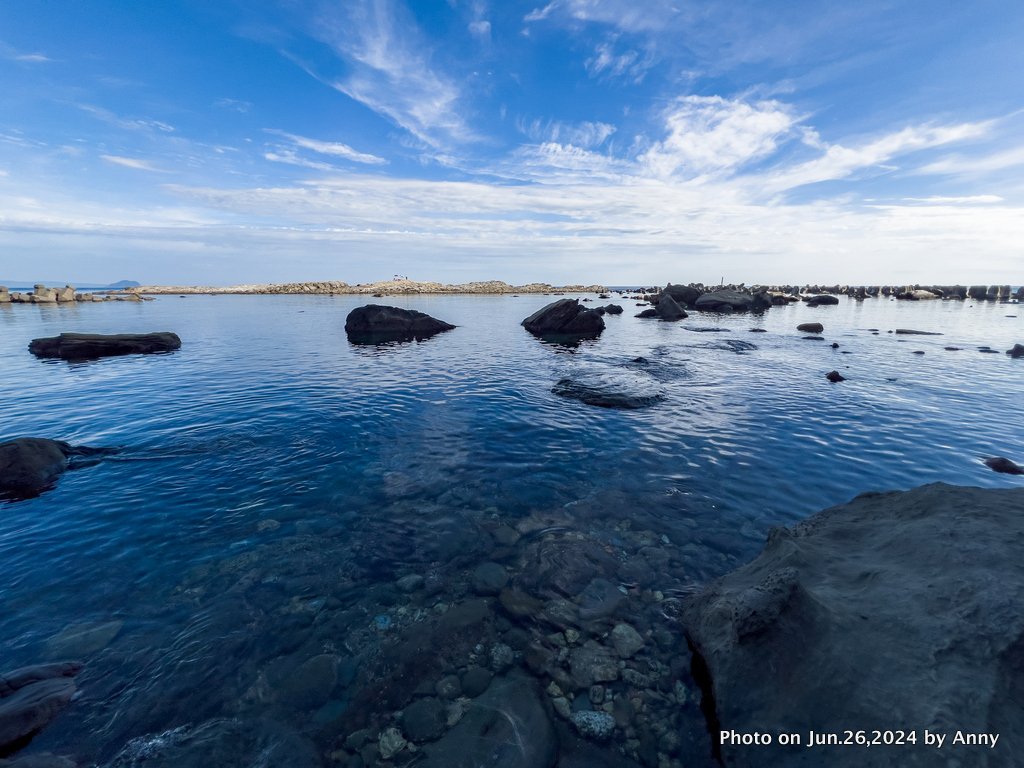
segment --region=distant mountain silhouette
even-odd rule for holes
[[[0,280],[0,284],[14,290],[31,290],[36,283],[41,283],[51,288],[59,288],[69,284],[79,289],[88,290],[116,290],[137,287],[141,285],[138,281],[122,280],[108,284],[97,282],[84,282],[61,280],[35,280],[31,281],[17,280]]]

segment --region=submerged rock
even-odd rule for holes
[[[845,377],[841,375],[838,371],[833,370],[826,374],[826,377],[830,382],[835,383],[845,381]]]
[[[928,335],[932,336],[943,335],[942,333],[938,332],[931,332],[909,329],[896,329],[895,332],[896,335]]]
[[[479,766],[489,768],[550,768],[554,765],[557,753],[556,735],[535,683],[524,675],[514,672],[502,678],[495,679],[486,693],[476,699],[459,722],[437,741],[424,747],[422,751],[426,758],[419,764],[423,768],[452,768],[456,766]]]
[[[998,733],[1001,766],[1024,752],[1024,712],[1018,696],[1024,681],[1024,615],[1018,609],[1024,599],[1024,564],[1018,545],[1024,534],[1024,489],[978,489],[936,483],[905,492],[867,494],[817,514],[790,529],[774,529],[761,556],[685,601],[683,619],[713,715],[713,731],[842,733],[844,729],[893,729]],[[864,750],[846,746],[799,749],[774,745],[753,748],[721,743],[721,759],[725,766],[865,766]],[[920,744],[871,748],[872,766],[934,766],[934,750]]]
[[[547,337],[576,337],[580,338],[595,337],[606,327],[600,313],[595,310],[584,307],[575,299],[561,299],[545,306],[522,321],[523,327],[536,336]]]
[[[600,407],[626,409],[637,409],[647,407],[655,404],[664,398],[664,392],[660,384],[652,377],[635,371],[622,371],[611,369],[606,371],[595,371],[581,372],[559,380],[551,390],[554,394]]]
[[[1009,459],[1002,457],[989,457],[984,460],[984,464],[994,471],[1000,473],[1018,475],[1024,475],[1024,468]]]
[[[356,344],[374,344],[395,341],[421,340],[455,328],[455,326],[418,311],[383,305],[370,304],[352,310],[346,318],[345,329],[349,341]]]
[[[61,662],[22,668],[0,675],[0,754],[8,754],[23,745],[58,715],[70,701],[77,689],[73,678],[83,668],[79,662]]]
[[[173,332],[156,332],[145,334],[117,334],[109,335],[97,334],[63,333],[58,336],[34,339],[29,346],[29,352],[41,358],[58,358],[70,361],[81,361],[95,359],[107,356],[118,356],[132,354],[146,354],[170,352],[181,348],[181,339]]]
[[[65,442],[43,438],[23,437],[0,444],[0,498],[21,499],[32,498],[49,489],[72,464],[72,460],[80,457],[85,460],[89,457],[96,457],[112,453],[114,449],[93,448],[71,445]],[[76,464],[88,463],[79,460]]]

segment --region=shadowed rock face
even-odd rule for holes
[[[702,294],[694,303],[696,310],[711,312],[729,312],[762,311],[771,306],[771,299],[765,294],[754,294],[728,289],[724,289]]]
[[[0,755],[8,754],[26,743],[36,733],[49,723],[68,703],[77,689],[72,678],[83,668],[79,662],[62,662],[23,668],[0,675]]]
[[[408,341],[425,339],[442,332],[454,329],[454,325],[438,320],[422,312],[384,305],[376,305],[372,304],[357,308],[350,312],[346,320],[345,329],[349,341],[356,344],[374,344],[393,341]]]
[[[597,337],[605,327],[604,320],[597,311],[583,307],[577,299],[561,299],[545,306],[522,321],[522,325],[530,332],[537,336],[546,337],[574,337],[578,338]]]
[[[705,695],[712,694],[712,729],[742,732],[842,733],[844,729],[910,729],[946,732],[1000,733],[997,749],[975,748],[964,762],[981,766],[1013,766],[1024,748],[1024,708],[1019,697],[1024,683],[1024,562],[1019,553],[1024,535],[1024,489],[978,489],[936,483],[905,492],[865,494],[844,505],[825,510],[790,529],[773,529],[762,555],[686,600],[682,618],[699,667],[706,666]],[[755,747],[721,744],[721,757],[725,766],[865,766],[863,749],[846,746],[784,747],[776,745]],[[872,766],[934,766],[936,756],[919,741],[917,745],[871,747]]]
[[[34,497],[51,487],[69,466],[69,458],[82,457],[86,459],[111,453],[114,449],[76,447],[64,442],[41,438],[23,437],[0,444],[0,498],[25,499]]]
[[[108,356],[115,356],[131,354],[144,354],[173,351],[181,347],[180,337],[170,332],[157,332],[146,334],[118,334],[114,335],[63,333],[56,337],[39,338],[32,341],[29,346],[29,352],[41,358],[58,358],[66,360],[88,360]]]

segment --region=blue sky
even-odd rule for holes
[[[211,284],[326,279],[366,282],[400,273],[419,279],[631,283],[676,281],[821,282],[1024,282],[1024,5],[1010,0],[946,1],[556,0],[536,3],[487,0],[165,0],[0,0],[0,279],[136,280],[146,283]]]

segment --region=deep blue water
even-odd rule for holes
[[[325,755],[338,736],[316,730],[351,705],[367,630],[376,621],[412,624],[437,601],[456,603],[466,594],[465,575],[496,546],[486,533],[505,523],[525,531],[547,523],[574,530],[626,558],[623,530],[661,536],[667,564],[646,587],[685,590],[756,556],[770,526],[787,524],[867,490],[903,489],[934,481],[990,487],[1020,486],[1021,479],[990,472],[979,457],[998,454],[1024,462],[1024,363],[1002,353],[1024,338],[1024,313],[1012,304],[871,300],[830,307],[778,306],[761,317],[699,315],[677,323],[639,320],[629,299],[598,340],[571,349],[539,342],[518,325],[550,296],[389,297],[388,303],[421,310],[460,327],[425,342],[379,347],[350,346],[343,331],[346,313],[367,300],[361,297],[193,296],[135,304],[0,306],[0,441],[27,434],[122,450],[115,458],[67,473],[55,488],[36,499],[0,506],[0,638],[3,669],[52,657],[52,638],[70,626],[118,621],[116,636],[86,654],[81,696],[32,746],[78,755],[85,764],[108,761],[130,739],[220,715],[270,715],[307,735]],[[73,364],[37,361],[25,349],[31,338],[65,332],[142,332],[173,329],[184,341],[180,352]],[[342,659],[330,702],[282,710],[281,698],[253,693],[279,657],[300,660],[326,651]],[[560,378],[598,375],[641,382],[664,393],[661,403],[639,410],[607,410],[557,396],[550,389]],[[437,574],[445,588],[431,597],[396,597],[391,582],[408,573]],[[275,646],[291,613],[311,619],[283,649]],[[827,341],[805,341],[795,326],[822,321]],[[894,336],[895,327],[937,331],[943,336]],[[833,386],[823,376],[835,368],[848,379]],[[316,629],[331,620],[346,630]]]

